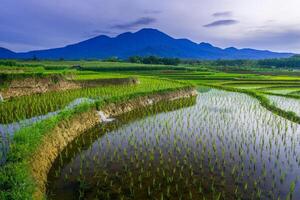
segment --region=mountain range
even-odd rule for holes
[[[143,29],[134,33],[128,32],[119,35],[115,37],[110,37],[103,35],[98,36],[78,43],[65,46],[65,47],[17,53],[4,48],[0,48],[0,58],[15,59],[29,59],[33,58],[46,59],[102,59],[112,57],[117,57],[123,59],[125,59],[131,56],[148,56],[153,55],[161,57],[191,59],[212,59],[256,59],[279,58],[285,58],[294,55],[290,53],[280,53],[263,50],[259,50],[247,48],[243,49],[239,49],[232,47],[223,49],[204,42],[200,43],[196,43],[187,39],[176,39],[158,30],[149,28],[147,29]]]

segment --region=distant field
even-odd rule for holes
[[[258,69],[254,69],[248,73],[238,73],[238,70],[229,72],[228,73],[227,68],[212,68],[211,66],[199,65],[184,65],[182,64],[178,66],[154,65],[120,62],[85,61],[14,61],[16,66],[0,66],[0,73],[27,73],[57,74],[72,75],[76,80],[116,77],[126,77],[134,75],[149,76],[165,78],[184,81],[196,84],[199,83],[211,83],[220,84],[232,87],[247,88],[258,88],[262,86],[269,85],[275,86],[278,85],[295,86],[300,85],[300,77],[298,76],[278,75],[279,70],[264,69],[269,72],[267,76],[260,73],[251,73]],[[261,68],[259,71],[264,72]]]
[[[122,67],[141,66],[150,66],[145,64],[140,64],[121,62],[113,62],[93,61],[18,61],[18,63],[26,65],[30,65],[54,67],[66,67],[79,66],[79,65],[83,67]],[[160,65],[150,65],[153,66],[162,66]]]
[[[116,78],[125,78],[130,77],[130,75],[122,74],[107,72],[98,73],[92,72],[78,72],[80,73],[75,73],[73,77],[71,78],[74,80],[88,80],[99,79]]]

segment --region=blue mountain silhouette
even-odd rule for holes
[[[103,35],[99,36],[74,44],[59,48],[26,52],[24,53],[16,53],[0,47],[0,58],[21,58],[26,59],[36,57],[40,59],[94,59],[101,59],[111,57],[117,57],[123,59],[125,59],[131,56],[146,56],[153,55],[163,57],[190,59],[254,59],[277,58],[283,58],[292,56],[294,54],[288,53],[278,53],[264,50],[246,49],[239,49],[232,47],[224,49],[215,47],[208,43],[202,43],[198,44],[187,39],[176,39],[156,29],[143,29],[134,33],[128,32],[121,34],[116,37],[110,37]]]

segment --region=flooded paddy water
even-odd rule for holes
[[[144,109],[138,110],[122,115],[112,122],[100,125],[89,131],[69,145],[56,160],[48,176],[47,196],[51,199],[186,199],[300,199],[300,185],[298,180],[300,176],[300,126],[285,119],[275,115],[260,106],[258,101],[244,94],[223,91],[213,89],[209,90],[200,90],[197,98],[170,103],[166,102]]]
[[[284,97],[272,95],[267,95],[267,96],[270,100],[275,106],[287,111],[292,112],[293,112],[297,115],[300,116],[300,99],[295,99]]]

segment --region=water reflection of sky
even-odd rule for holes
[[[183,156],[189,157],[188,161],[194,168],[196,174],[199,164],[199,158],[204,154],[206,162],[210,153],[214,159],[220,160],[226,159],[226,173],[229,177],[233,168],[237,168],[237,173],[241,178],[241,182],[248,183],[248,190],[253,190],[254,182],[258,181],[259,186],[262,191],[263,198],[267,198],[270,191],[277,197],[285,198],[289,191],[291,182],[295,180],[300,174],[300,126],[274,114],[261,107],[258,101],[244,94],[214,90],[204,93],[199,93],[196,106],[159,114],[135,121],[107,134],[94,142],[89,149],[85,149],[70,162],[64,165],[61,177],[54,184],[58,184],[58,187],[64,188],[69,184],[63,180],[63,175],[68,173],[69,169],[73,168],[73,176],[78,175],[80,170],[88,177],[93,175],[92,170],[113,170],[110,164],[116,151],[122,156],[125,148],[129,157],[142,149],[142,153],[154,152],[156,160],[160,150],[164,153],[165,159],[178,160],[182,161]],[[300,199],[299,181],[297,182],[294,194],[294,199]],[[90,163],[88,167],[79,168],[83,163]],[[118,169],[118,163],[114,163],[114,169]],[[99,162],[95,162],[94,157],[99,158]],[[212,147],[216,148],[215,154]],[[286,177],[282,182],[281,177]]]

